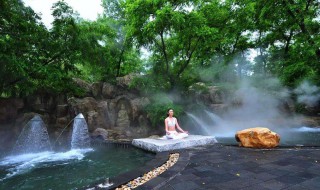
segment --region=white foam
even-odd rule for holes
[[[77,119],[84,119],[84,117],[82,113],[80,113],[74,118]]]
[[[67,161],[74,160],[81,160],[85,157],[85,153],[93,151],[93,149],[74,149],[67,152],[44,152],[28,154],[24,154],[15,156],[10,156],[6,157],[1,161],[0,162],[0,166],[4,166],[7,167],[8,174],[2,179],[0,179],[0,181],[2,181],[13,176],[25,173],[33,169],[38,167],[41,163],[50,163]]]

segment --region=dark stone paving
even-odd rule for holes
[[[214,145],[212,146],[202,147],[193,149],[185,150],[184,153],[189,153],[189,160],[179,173],[174,178],[169,180],[163,185],[156,189],[173,190],[215,189],[220,190],[230,189],[271,190],[283,189],[288,190],[303,190],[308,189],[313,190],[320,189],[320,148],[293,148],[259,149],[251,149],[232,146]]]

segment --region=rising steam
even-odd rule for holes
[[[297,100],[299,104],[300,103],[307,105],[309,107],[313,107],[318,105],[320,100],[320,88],[316,86],[309,83],[308,81],[303,81],[294,91],[294,92],[297,96]]]

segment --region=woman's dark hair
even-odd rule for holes
[[[174,109],[170,108],[167,110],[167,118],[169,115],[169,111]]]

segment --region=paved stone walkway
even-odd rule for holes
[[[205,189],[211,189],[224,190],[228,189],[273,190],[281,189],[294,190],[315,190],[320,189],[320,147],[316,148],[278,148],[269,150],[241,148],[234,146],[213,145],[213,146],[202,147],[186,150],[189,154],[189,160],[184,168],[174,178],[169,180],[166,184],[159,188],[162,190],[182,190]]]

